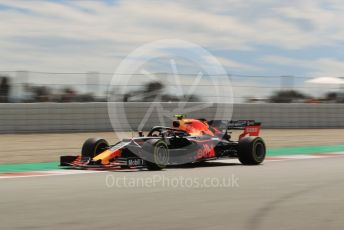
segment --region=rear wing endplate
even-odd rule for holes
[[[259,136],[260,131],[261,127],[261,123],[254,120],[212,120],[208,122],[209,125],[216,128],[220,130],[230,130],[244,130],[242,134],[240,135],[239,139],[240,139],[245,136]]]

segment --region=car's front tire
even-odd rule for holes
[[[82,157],[88,157],[92,158],[98,155],[107,149],[109,146],[108,142],[104,139],[100,138],[89,138],[84,142],[81,153]]]
[[[145,143],[143,147],[144,151],[148,154],[154,154],[147,160],[146,161],[146,168],[150,171],[158,171],[164,169],[168,163],[169,155],[168,145],[162,140],[158,139],[152,139],[154,140],[149,140]]]

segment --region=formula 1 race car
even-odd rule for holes
[[[184,115],[176,115],[176,119],[173,123],[173,127],[156,126],[151,129],[145,137],[141,131],[138,137],[130,139],[125,139],[113,145],[109,145],[107,141],[101,138],[91,138],[86,140],[82,147],[81,155],[77,156],[61,156],[60,161],[60,166],[63,167],[80,169],[91,168],[99,168],[110,169],[115,167],[128,168],[146,168],[149,170],[161,170],[167,166],[215,160],[223,158],[238,158],[241,163],[245,165],[258,165],[264,161],[266,153],[266,147],[264,141],[259,135],[261,124],[252,120],[240,120],[236,121],[216,120],[208,121],[204,119],[186,119]],[[230,130],[236,130],[238,129],[243,130],[239,137],[238,141],[231,140],[231,134]]]

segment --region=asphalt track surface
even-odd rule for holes
[[[105,172],[90,174],[24,178],[2,179],[0,183],[0,221],[1,229],[145,229],[149,230],[180,229],[248,229],[320,229],[344,229],[344,166],[344,157],[320,159],[268,162],[260,166],[244,166],[234,163],[209,163],[200,167],[172,168],[159,172],[137,171]],[[196,180],[204,182],[205,178],[232,178],[232,184],[227,183],[225,187],[209,186],[201,188],[196,184],[181,184],[180,176],[186,180]],[[154,186],[146,181],[146,187],[139,183],[135,186],[124,183],[124,178],[128,181],[156,180]],[[164,177],[165,184],[157,181]],[[180,181],[172,186],[172,180]],[[115,184],[116,178],[123,183]]]

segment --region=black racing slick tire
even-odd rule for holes
[[[150,171],[158,171],[164,169],[168,163],[169,155],[168,145],[162,140],[158,139],[153,139],[155,140],[148,140],[143,146],[144,151],[151,156],[146,161],[146,168]]]
[[[250,137],[245,137],[240,140],[239,139],[238,148],[238,157],[240,162],[245,165],[256,165],[260,164],[264,161],[266,154],[266,146],[262,138],[249,136]]]
[[[84,142],[81,153],[82,157],[88,157],[92,158],[98,155],[107,149],[109,146],[108,142],[104,139],[100,138],[89,138]]]

